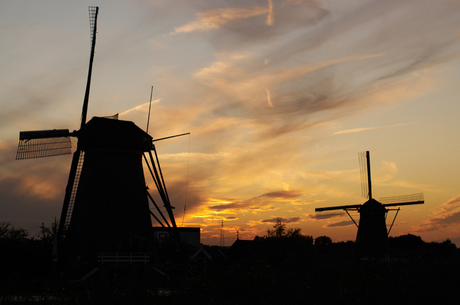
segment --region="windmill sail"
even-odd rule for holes
[[[423,204],[424,202],[424,198],[423,193],[416,193],[418,194],[413,194],[400,196],[384,197],[379,199],[379,203],[380,202],[386,207],[395,206],[410,205],[419,204]]]
[[[77,191],[84,159],[84,152],[77,150],[74,154],[72,164],[77,164],[76,168],[72,166],[69,176],[68,183],[66,189],[63,207],[61,212],[61,216],[59,224],[58,237],[60,239],[64,233],[70,223]]]
[[[324,211],[339,210],[345,210],[358,209],[363,205],[359,204],[357,205],[348,205],[342,206],[326,207],[316,208],[315,211],[318,212]]]
[[[366,152],[362,152],[358,154],[358,158],[360,166],[361,186],[362,192],[362,196],[365,198],[371,199],[372,197],[371,179],[370,170],[370,158],[369,153],[367,150]]]
[[[76,193],[78,189],[81,169],[84,161],[84,154],[81,150],[81,139],[79,139],[76,150],[73,157],[67,185],[64,200],[59,226],[58,234],[58,238],[61,239],[71,220]],[[81,124],[80,131],[86,123],[87,112],[88,108],[90,88],[96,40],[97,25],[98,7],[94,7],[90,6],[89,9],[90,26],[91,40],[91,48],[87,82],[81,118]]]
[[[90,22],[91,44],[91,48],[89,65],[88,72],[87,82],[84,100],[81,119],[81,129],[86,122],[86,121],[90,90],[92,71],[94,57],[96,40],[97,27],[98,7],[94,7],[90,6],[89,8]]]
[[[68,129],[55,130],[27,131],[20,132],[20,136],[16,158],[18,160],[37,158],[68,154],[71,154],[71,141],[69,137],[71,136]]]

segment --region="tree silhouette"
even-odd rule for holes
[[[272,238],[280,238],[285,236],[286,234],[286,225],[283,223],[281,218],[277,218],[276,223],[273,227],[273,230],[268,229],[267,232],[267,237]]]
[[[332,241],[330,237],[326,236],[320,236],[316,238],[315,237],[314,245],[317,246],[327,246],[332,244]]]
[[[0,225],[0,239],[9,240],[16,240],[24,238],[27,238],[29,234],[28,231],[22,228],[18,228],[18,229],[14,228],[9,222],[1,222]]]
[[[267,232],[267,238],[307,238],[309,236],[305,236],[301,234],[301,229],[299,228],[291,228],[287,229],[285,223],[283,223],[281,218],[277,218],[276,221],[275,225],[273,226],[273,230],[268,229]]]

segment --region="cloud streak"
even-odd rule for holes
[[[290,191],[284,191],[277,191],[266,193],[250,199],[242,201],[236,201],[229,203],[208,206],[209,210],[218,211],[224,211],[229,210],[233,211],[242,210],[246,210],[265,209],[263,210],[271,209],[275,209],[272,204],[275,202],[289,202],[298,198],[302,195],[298,192]]]
[[[196,31],[201,32],[208,32],[222,27],[233,21],[254,17],[262,15],[268,14],[266,25],[273,25],[273,15],[272,1],[270,0],[269,3],[270,4],[269,8],[262,7],[240,8],[225,8],[210,10],[197,14],[197,20],[191,22],[182,26],[175,28],[175,30],[172,34],[188,33]]]
[[[276,217],[274,218],[261,220],[261,223],[276,223],[279,221],[286,224],[292,223],[296,223],[300,221],[301,219],[301,217],[297,217],[298,216],[294,217],[286,218],[280,217]]]
[[[416,232],[429,232],[436,231],[441,229],[448,228],[460,224],[460,196],[457,196],[453,198],[442,204],[440,211],[436,213],[434,217],[432,217],[424,223],[416,227]]]
[[[322,213],[308,214],[307,217],[308,219],[313,220],[324,220],[333,218],[342,217],[346,215],[343,211],[339,211],[341,212],[334,212]]]
[[[351,221],[343,221],[330,223],[324,226],[327,228],[346,227],[344,226],[347,226],[354,225],[353,221],[349,220]]]
[[[407,123],[403,124],[397,124],[388,126],[380,127],[370,127],[358,128],[343,130],[335,132],[334,131],[334,135],[337,135],[355,133],[365,131],[381,129],[397,127],[408,125]]]

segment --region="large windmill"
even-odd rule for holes
[[[390,207],[394,207],[406,205],[424,204],[423,193],[401,196],[380,198],[378,202],[372,196],[371,172],[370,165],[370,159],[369,150],[359,154],[361,176],[363,196],[369,199],[363,204],[340,206],[315,208],[316,212],[339,210],[344,210],[349,216],[358,228],[356,241],[362,256],[376,256],[385,251],[388,238],[390,232],[400,208],[395,209],[396,213],[391,225],[387,231],[386,218]],[[357,211],[360,215],[358,225],[348,211]]]
[[[155,218],[161,226],[169,228],[172,235],[178,237],[177,228],[155,148],[152,137],[138,127],[133,122],[118,120],[118,115],[107,117],[95,117],[86,123],[97,28],[98,7],[89,7],[91,36],[91,53],[80,127],[79,131],[59,130],[27,131],[21,132],[16,160],[45,157],[72,153],[70,136],[79,139],[73,156],[58,229],[58,239],[61,246],[60,257],[70,261],[76,258],[92,260],[96,254],[107,253],[146,253],[151,252],[152,225],[151,216]],[[151,196],[146,186],[143,168],[143,158],[145,161],[163,202],[163,206],[159,206]],[[156,214],[149,210],[149,199],[156,208]]]

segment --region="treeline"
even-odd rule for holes
[[[425,242],[419,237],[411,234],[389,238],[388,252],[390,261],[362,261],[356,257],[354,241],[334,242],[327,236],[314,237],[302,234],[301,229],[289,228],[280,220],[262,236],[249,240],[238,240],[228,250],[217,247],[204,247],[213,256],[211,260],[172,262],[162,265],[155,263],[147,270],[115,270],[97,273],[83,282],[63,284],[58,277],[52,280],[52,232],[44,226],[37,236],[29,237],[27,232],[5,223],[1,224],[0,247],[0,303],[5,304],[15,296],[42,295],[42,304],[115,304],[119,303],[160,304],[298,304],[302,303],[323,304],[410,304],[426,302],[448,303],[460,283],[460,257],[458,248],[448,239],[440,243]],[[224,255],[217,256],[218,251]]]
[[[51,229],[43,225],[40,228],[40,233],[35,236],[30,236],[28,231],[22,228],[16,228],[7,222],[0,222],[0,295],[9,294],[12,292],[21,294],[22,292],[27,293],[42,291],[48,283],[52,276],[52,268],[53,266],[52,253],[53,246],[52,241],[53,238]]]
[[[272,229],[268,229],[266,235],[260,237],[256,236],[253,241],[237,241],[234,246],[230,250],[229,256],[244,257],[249,257],[281,259],[288,257],[298,256],[299,259],[316,256],[316,259],[334,259],[338,260],[360,258],[356,252],[357,249],[354,241],[340,242],[333,242],[331,238],[327,236],[319,236],[315,238],[310,235],[303,235],[300,228],[287,228],[286,224],[279,219]],[[427,259],[455,257],[460,255],[460,250],[448,239],[442,242],[424,242],[420,236],[408,234],[396,237],[389,237],[385,253],[379,258],[400,259]]]

